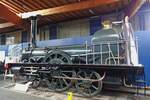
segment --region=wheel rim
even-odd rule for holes
[[[39,87],[40,83],[41,80],[39,79],[34,79],[32,82],[31,86],[32,88],[36,88]]]
[[[66,52],[55,50],[57,51],[52,51],[51,53],[47,54],[47,55],[44,59],[45,64],[46,63],[55,64],[69,64],[73,62],[71,60],[69,54],[65,53]]]
[[[76,82],[76,86],[77,90],[85,96],[93,96],[99,93],[102,89],[102,81],[93,82],[89,81],[79,80]],[[80,78],[94,79],[98,79],[102,77],[96,72],[94,71],[84,72],[86,71],[80,71],[77,73],[77,77]]]
[[[64,91],[68,89],[69,89],[72,84],[71,80],[67,79],[57,78],[51,78],[51,80],[47,80],[47,84],[49,88],[49,89],[54,90],[58,92]],[[52,77],[55,76],[58,76],[59,78],[59,76],[64,77],[70,77],[75,76],[74,73],[76,72],[70,71],[65,71],[67,72],[63,71],[59,71],[58,73],[57,71],[57,75],[55,74],[56,75],[52,75]]]
[[[47,84],[50,90],[51,89],[59,92],[67,90],[71,85],[71,80],[65,79],[54,78],[53,76],[59,76],[57,77],[61,76],[64,77],[68,76],[68,73],[64,72],[66,71],[63,71],[58,67],[54,68],[53,67],[53,71],[51,75],[51,79],[49,80],[47,80]],[[57,51],[53,51],[46,56],[44,60],[45,63],[56,64],[70,64],[73,62],[70,60],[70,56],[66,53],[65,52],[56,50]],[[71,76],[72,78],[72,73]]]

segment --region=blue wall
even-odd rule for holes
[[[137,32],[136,34],[138,38],[139,48],[139,57],[140,63],[144,65],[145,70],[145,74],[148,87],[149,85],[150,87],[150,31],[139,31],[141,32]]]

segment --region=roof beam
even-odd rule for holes
[[[8,22],[6,23],[4,23],[0,24],[0,29],[3,28],[14,26],[15,24]]]
[[[13,11],[11,12],[18,13],[22,11],[16,9],[18,9],[18,8],[11,4],[4,1],[0,1],[1,4],[7,7]]]
[[[15,3],[9,0],[0,0],[0,3],[5,6],[9,8],[9,9],[13,9],[12,8],[19,12],[23,12],[24,11],[17,6],[15,5],[17,4],[13,4]],[[23,8],[23,7],[22,6],[22,8]]]
[[[11,22],[10,23],[0,24],[5,26],[7,26],[5,27],[16,25],[21,28],[28,28],[29,27],[29,23],[25,21],[20,17],[16,14],[9,10],[7,7],[0,3],[0,10],[1,8],[0,18],[1,18],[7,21],[7,22]],[[10,24],[11,23],[13,24]]]
[[[147,0],[132,0],[130,4],[126,10],[126,16],[129,16],[130,18],[133,17],[142,6],[146,1]]]
[[[35,11],[31,12],[23,13],[18,15],[21,16],[23,18],[27,18],[31,16],[41,15],[42,16],[51,15],[64,13],[77,11],[82,10],[93,8],[103,5],[105,5],[117,2],[120,0],[86,0],[88,1],[83,1],[71,4],[69,4],[57,7],[51,8],[40,10]]]
[[[22,30],[23,29],[16,27],[15,25],[11,27],[0,28],[0,34],[3,33],[7,33],[18,30]]]
[[[0,17],[4,19],[9,22],[12,22],[14,24],[19,24],[22,19],[14,13],[11,11],[5,6],[1,4],[0,3],[1,14],[0,12]]]

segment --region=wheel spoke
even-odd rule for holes
[[[90,75],[91,80],[93,75],[94,75],[93,71]]]
[[[83,72],[86,79],[88,76],[86,72],[84,70]]]
[[[63,87],[63,83],[62,85],[61,79],[57,79],[59,80],[59,84],[62,89]]]
[[[52,87],[53,86],[55,85],[55,91],[58,91],[59,92],[67,90],[71,85],[71,80],[69,80],[62,78],[54,78],[51,80],[55,80],[50,82],[49,84],[51,84]],[[60,69],[58,73],[59,73],[57,76],[69,77],[65,74],[64,74]],[[54,83],[55,81],[55,84],[53,84],[51,83]],[[49,86],[50,86],[50,85],[49,85]]]
[[[89,80],[79,80],[81,81],[78,80],[76,84],[77,90],[79,90],[83,95],[88,96],[93,96],[97,94],[101,91],[102,87],[102,82],[101,81],[99,82],[100,81],[92,82]],[[101,78],[99,74],[97,72],[93,71],[88,71],[88,73],[85,71],[80,71],[77,73],[77,77],[80,78],[93,79],[97,79]]]
[[[62,73],[63,76],[68,77],[66,74]]]
[[[52,56],[50,56],[46,58],[46,62],[50,62],[50,61],[52,58]]]
[[[32,88],[37,88],[40,84],[40,80],[34,80],[32,83]]]
[[[54,58],[57,58],[58,57],[58,53],[57,55],[56,53]]]
[[[60,59],[63,61],[64,58],[66,58],[62,56]]]
[[[78,77],[80,78],[84,78],[83,77],[79,75]]]
[[[55,84],[54,80],[51,80],[51,82],[48,80],[46,80],[46,82],[48,86],[48,88],[54,90],[56,88],[56,84]]]
[[[68,64],[72,63],[71,58],[70,60],[70,55],[64,52],[64,51],[57,50],[53,50],[47,54],[43,61],[44,62],[52,64]],[[58,69],[51,69],[54,70],[54,75],[53,73],[52,78],[50,82],[49,81],[49,86],[51,86],[51,87],[55,85],[55,90],[60,92],[63,91],[67,90],[70,86],[71,85],[71,81],[69,80],[64,79],[60,78],[53,78],[53,75],[56,76],[55,74],[57,74],[58,77],[64,76],[62,77],[69,77],[66,75],[68,75],[67,73],[63,73],[62,70],[61,70],[57,68]]]
[[[98,88],[96,86],[92,85],[92,89],[93,87],[96,91]]]
[[[93,94],[92,93],[90,87],[88,90],[89,95]]]
[[[85,84],[83,82],[79,82],[77,83],[79,86]]]

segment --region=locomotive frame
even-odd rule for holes
[[[31,21],[31,32],[34,37],[32,42],[33,48],[29,48],[28,50],[25,50],[26,57],[24,58],[22,63],[9,63],[8,66],[11,67],[21,67],[20,72],[22,75],[29,76],[32,82],[32,87],[37,88],[41,82],[46,82],[48,88],[55,91],[60,92],[67,90],[72,86],[76,88],[78,92],[88,97],[93,96],[99,93],[102,89],[104,84],[114,85],[118,84],[124,86],[128,85],[125,83],[134,84],[135,80],[135,77],[141,75],[145,78],[144,71],[144,67],[138,63],[137,59],[134,59],[132,53],[134,54],[135,58],[138,58],[134,51],[138,48],[134,38],[132,30],[130,27],[131,26],[127,20],[125,20],[126,33],[120,33],[116,35],[115,30],[108,30],[109,33],[106,35],[107,30],[102,31],[102,39],[99,35],[94,37],[96,41],[92,40],[90,46],[87,42],[84,44],[79,46],[80,50],[74,48],[73,53],[71,49],[66,49],[67,47],[44,48],[36,48],[35,35],[37,31],[36,24],[37,26],[37,22],[34,17]],[[134,77],[133,82],[128,79],[128,75],[129,77],[131,73]],[[98,41],[105,39],[107,41]],[[43,51],[39,53],[35,51]],[[116,41],[111,41],[114,39]]]
[[[113,74],[109,74],[112,72],[117,73],[112,77],[116,77],[116,75],[120,75],[119,76],[122,80],[122,86],[125,86],[126,88],[126,82],[124,82],[124,80],[127,76],[128,78],[129,73],[131,73],[134,75],[134,79],[137,76],[142,75],[144,75],[144,67],[142,66],[134,66],[134,67],[131,65],[110,65],[106,64],[102,65],[84,64],[57,64],[39,63],[9,63],[8,66],[13,67],[17,67],[24,66],[22,67],[26,69],[26,71],[30,69],[30,73],[22,73],[22,75],[31,76],[33,77],[31,78],[33,79],[29,80],[33,82],[32,85],[33,88],[37,88],[40,84],[44,80],[48,86],[49,89],[57,92],[61,92],[66,90],[70,88],[71,86],[75,85],[76,88],[78,92],[79,93],[84,94],[82,95],[90,97],[97,94],[101,91],[103,87],[102,82],[103,82],[105,77]],[[92,77],[83,77],[85,76],[81,73],[86,73],[84,72],[89,72],[86,74],[91,75],[91,73],[101,72],[103,76],[100,76],[96,78],[92,79]],[[63,75],[61,71],[62,70],[57,70],[60,68],[61,69],[66,69],[67,72],[71,71],[72,75]],[[62,82],[59,81],[65,80],[66,81],[68,85],[60,88],[61,87],[56,87],[60,85],[61,85]],[[93,83],[98,87],[95,87],[96,90],[90,93],[92,84]],[[78,84],[82,84],[82,86],[80,88]],[[136,83],[132,83],[136,85],[137,84],[136,81],[133,81]],[[81,76],[81,77],[78,76],[82,75]],[[136,80],[137,79],[135,79],[132,80]],[[77,73],[75,72],[78,71]],[[99,84],[98,86],[96,85]],[[58,67],[59,65],[59,68]],[[58,69],[55,69],[56,68]],[[145,76],[144,77],[145,79]],[[51,82],[53,83],[50,83]],[[104,83],[105,85],[105,82]]]
[[[11,63],[8,65],[12,67],[15,66],[21,66],[21,75],[29,76],[33,78],[29,79],[32,81],[32,87],[37,88],[40,84],[40,83],[44,81],[47,85],[49,89],[59,92],[61,92],[67,90],[71,87],[74,86],[77,90],[77,91],[85,96],[93,96],[97,94],[102,90],[103,86],[103,84],[114,85],[127,86],[126,82],[129,75],[131,73],[135,76],[133,77],[140,75],[144,75],[144,67],[140,65],[135,66],[135,65],[130,64],[130,65],[123,61],[122,60],[126,59],[126,57],[120,56],[120,47],[125,46],[127,46],[128,41],[119,41],[115,42],[109,41],[109,42],[97,44],[88,45],[87,43],[83,45],[77,46],[79,47],[83,47],[86,49],[82,49],[82,53],[74,55],[74,54],[70,55],[64,51],[63,52],[61,48],[54,49],[46,48],[47,49],[36,48],[35,51],[41,50],[46,52],[45,56],[44,57],[38,56],[34,54],[34,49],[32,50],[27,50],[27,54],[32,55],[32,56],[27,57],[29,60],[29,62],[19,63]],[[84,57],[85,61],[81,63],[77,61],[77,62],[72,63],[73,59],[70,58],[75,57],[79,57],[80,59],[80,56]],[[95,55],[98,55],[98,57],[103,58],[103,54],[107,54],[107,56],[104,61],[103,63],[99,58],[100,62],[96,63],[96,59]],[[117,51],[116,56],[113,55],[111,48],[112,44],[114,46],[114,43],[117,49]],[[95,52],[95,47],[98,47],[100,49],[99,52]],[[134,80],[133,78],[134,82],[127,82],[130,84],[135,84],[135,78]],[[100,46],[105,46],[105,51],[103,51],[103,47]],[[88,56],[93,59],[91,61],[87,60],[90,58]],[[107,52],[106,48],[107,46],[108,50]],[[114,60],[111,63],[110,60]]]

